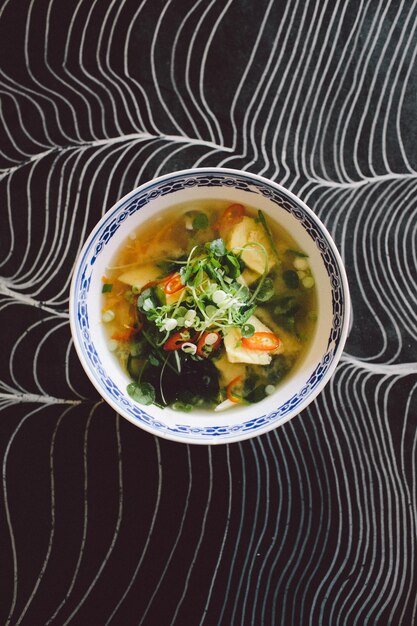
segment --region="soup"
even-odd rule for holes
[[[144,224],[124,242],[103,279],[102,319],[108,338],[108,344],[131,379],[126,391],[137,403],[190,411],[196,407],[221,411],[240,405],[262,401],[298,366],[313,335],[317,317],[315,285],[308,257],[291,237],[274,220],[253,208],[224,201],[206,200],[175,206]]]

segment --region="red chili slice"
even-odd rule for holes
[[[180,290],[184,288],[184,284],[182,283],[181,278],[179,273],[176,273],[168,277],[168,281],[163,281],[165,282],[164,287],[164,292],[169,295],[175,293]]]
[[[242,346],[247,349],[253,350],[266,351],[272,351],[278,348],[281,344],[281,340],[274,333],[268,332],[255,332],[252,337],[246,338],[242,338]]]
[[[226,231],[230,229],[234,225],[242,221],[245,214],[245,207],[240,204],[232,204],[227,207],[215,225],[215,228],[219,230]]]
[[[222,341],[222,336],[218,333],[214,331],[204,331],[200,337],[197,344],[197,350],[196,354],[201,357],[207,357],[217,350],[220,345]],[[211,334],[214,334],[218,336],[215,342],[209,346],[205,343],[206,337]],[[207,350],[210,346],[211,350]]]
[[[194,338],[190,338],[188,329],[183,329],[171,335],[162,348],[165,350],[168,351],[179,350],[184,343],[192,342]],[[187,337],[189,338],[184,338],[184,334]]]
[[[230,382],[227,386],[226,390],[227,398],[232,402],[236,403],[240,403],[242,402],[242,398],[240,396],[234,395],[233,389],[236,386],[240,383],[244,376],[240,375],[239,375]]]

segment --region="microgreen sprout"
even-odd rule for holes
[[[179,328],[192,329],[200,334],[206,331],[224,331],[231,327],[241,327],[254,312],[258,300],[269,297],[271,279],[267,279],[268,261],[267,251],[263,245],[257,242],[251,242],[240,248],[232,251],[227,249],[222,239],[217,239],[202,246],[194,246],[179,271],[184,288],[175,304],[161,304],[153,287],[145,289],[138,297],[138,308],[148,320],[153,322],[163,336],[157,340],[157,345],[162,346],[167,340],[171,332]],[[252,293],[240,277],[241,271],[240,255],[248,247],[257,247],[264,259],[264,271]]]

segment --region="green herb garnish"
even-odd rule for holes
[[[224,242],[223,239],[219,238],[219,239],[214,240],[208,244],[206,244],[206,246],[210,252],[214,255],[218,257],[224,256],[226,253],[226,247]]]
[[[104,283],[102,287],[102,293],[107,293],[111,292],[113,288],[113,284],[108,283]]]
[[[192,222],[193,229],[200,230],[206,229],[209,225],[209,221],[207,215],[204,213],[198,213],[194,218]]]
[[[160,365],[159,359],[151,352],[150,354],[149,352],[148,358],[149,362],[152,366],[157,367]]]
[[[277,263],[280,264],[280,262],[279,255],[274,242],[271,231],[268,225],[265,217],[263,212],[260,210],[258,210],[258,220],[259,222],[262,226],[264,230],[270,245],[272,251],[273,251],[274,255],[276,258]]]
[[[293,270],[287,270],[283,272],[283,279],[287,287],[291,289],[295,289],[299,287],[300,280],[299,279],[297,272]]]
[[[138,383],[133,382],[127,385],[127,393],[134,401],[144,405],[152,405],[155,401],[155,390],[152,384],[146,382]]]
[[[266,277],[263,282],[256,296],[256,300],[260,302],[265,302],[270,301],[274,294],[274,281],[270,278]]]
[[[285,254],[289,254],[295,256],[304,258],[308,258],[308,255],[305,253],[299,250],[291,249],[287,249]]]

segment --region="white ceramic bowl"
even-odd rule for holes
[[[341,258],[327,230],[316,216],[302,201],[279,185],[262,177],[247,172],[221,168],[199,168],[176,172],[160,177],[138,187],[117,202],[104,216],[96,226],[85,244],[75,266],[70,295],[70,317],[72,334],[81,363],[92,382],[103,397],[116,411],[134,424],[156,435],[181,442],[201,444],[213,444],[234,442],[262,434],[281,425],[302,411],[317,395],[329,380],[341,355],[348,331],[350,303],[347,279]],[[260,209],[284,227],[308,255],[318,292],[318,320],[314,337],[301,365],[277,388],[276,392],[259,403],[220,412],[198,410],[188,413],[137,404],[126,394],[126,387],[130,380],[108,348],[101,318],[101,278],[115,253],[130,233],[146,220],[163,210],[178,203],[198,199],[220,199],[249,205]]]

